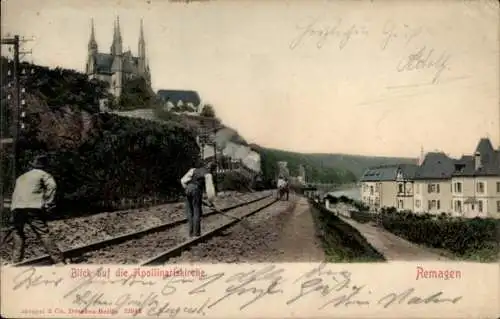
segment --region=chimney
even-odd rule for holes
[[[476,152],[474,158],[475,170],[481,169],[479,168],[483,165],[481,165],[481,154],[478,152]]]

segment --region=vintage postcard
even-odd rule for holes
[[[500,186],[499,6],[494,0],[460,1],[403,0],[399,1],[281,1],[5,0],[1,2],[1,49],[0,206],[1,316],[7,318],[496,318],[500,316],[499,270]]]

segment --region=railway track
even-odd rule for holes
[[[72,260],[72,263],[138,263],[142,256],[138,256],[136,261],[133,257],[129,258],[129,255],[142,255],[150,251],[154,252],[159,249],[163,249],[174,246],[187,235],[185,230],[187,222],[187,218],[183,218],[139,231],[117,236],[68,249],[63,251],[64,257]],[[202,215],[202,229],[210,225],[214,226],[207,232],[211,233],[213,228],[219,226],[216,220],[225,219],[230,219],[233,223],[238,222],[239,216],[234,216],[233,211],[240,209],[244,211],[253,206],[259,205],[262,206],[261,202],[267,199],[272,199],[272,193],[244,203],[240,203],[217,211],[212,210]],[[48,265],[52,264],[52,259],[46,254],[38,257],[31,258],[15,264],[13,266]],[[196,239],[203,239],[207,235],[204,234]],[[266,207],[270,205],[266,200]],[[225,213],[231,213],[231,215]]]
[[[205,242],[211,238],[220,234],[229,228],[240,222],[244,222],[246,218],[248,218],[257,213],[265,209],[279,201],[273,198],[265,204],[244,213],[236,218],[238,219],[233,218],[229,221],[222,224],[221,225],[206,232],[199,237],[192,238],[180,243],[177,245],[153,257],[143,261],[139,264],[142,266],[149,266],[163,264],[167,262],[171,258],[179,256],[185,251],[198,244],[198,243]]]

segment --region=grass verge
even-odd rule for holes
[[[316,233],[321,241],[325,254],[326,262],[383,262],[385,259],[382,254],[375,250],[357,230],[342,221],[336,216],[314,201],[309,202],[313,217]]]

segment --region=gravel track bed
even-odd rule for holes
[[[250,217],[245,220],[245,224],[239,223],[228,229],[220,236],[214,237],[208,241],[197,245],[193,247],[188,251],[183,252],[181,256],[170,259],[167,263],[232,263],[255,262],[269,262],[285,252],[275,245],[278,240],[284,226],[289,219],[294,206],[293,202],[280,201],[275,204]]]
[[[187,229],[187,225],[184,224],[165,231],[146,235],[140,238],[135,239],[94,251],[86,253],[79,258],[73,260],[73,263],[100,264],[137,264],[145,260],[153,257],[189,239]],[[214,229],[231,220],[231,218],[220,214],[204,217],[202,220],[202,234]],[[227,212],[227,215],[241,216],[272,201],[273,197],[242,207]]]
[[[107,239],[132,232],[150,228],[171,221],[177,220],[185,217],[184,210],[184,203],[171,203],[152,207],[111,212],[100,213],[95,215],[62,220],[49,221],[49,227],[59,247],[63,250],[101,240]],[[244,194],[233,192],[224,192],[214,201],[217,207],[223,208],[252,200],[270,193],[268,190],[263,192],[249,193]],[[25,259],[31,258],[45,254],[46,251],[30,229],[27,226],[25,229],[27,237],[27,246],[25,254]],[[2,246],[0,250],[0,258],[3,263],[10,262],[12,250],[12,241]],[[207,208],[203,209],[207,212]],[[2,239],[4,235],[2,232]]]

